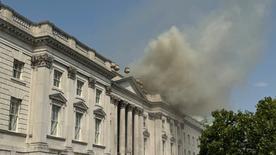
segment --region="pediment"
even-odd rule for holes
[[[126,77],[128,78],[121,79],[117,81],[114,82],[123,88],[136,95],[140,97],[145,98],[145,94],[143,89],[142,86],[137,83],[136,79],[135,79],[132,77]]]
[[[104,118],[106,115],[106,114],[102,108],[97,108],[94,110],[94,114],[98,117]]]
[[[88,107],[87,106],[83,101],[78,101],[80,102],[77,102],[73,104],[75,108],[82,109],[80,110],[87,111]]]
[[[64,104],[68,101],[67,100],[61,93],[57,93],[49,95],[49,98],[52,100],[60,102]]]

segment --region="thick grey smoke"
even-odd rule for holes
[[[264,21],[267,10],[268,1],[260,0],[238,0],[236,1],[226,2],[219,10],[215,10],[202,21],[192,28],[188,30],[182,30],[174,26],[150,42],[146,48],[144,57],[134,66],[134,74],[144,82],[145,87],[153,93],[159,93],[170,103],[176,105],[187,113],[193,115],[205,115],[216,109],[223,108],[229,108],[229,98],[232,88],[241,84],[249,73],[255,66],[259,58],[262,54],[262,41],[264,32]]]

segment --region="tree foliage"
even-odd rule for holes
[[[236,112],[224,110],[216,111],[213,112],[212,115],[214,119],[212,125],[206,126],[206,129],[204,130],[200,139],[200,155],[266,155],[276,155],[276,99],[272,99],[271,97],[266,97],[262,100],[260,100],[256,107],[256,113],[248,112],[242,112],[240,111]]]

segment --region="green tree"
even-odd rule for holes
[[[214,120],[212,124],[206,127],[201,136],[200,141],[200,155],[266,155],[276,155],[276,100],[270,97],[266,97],[262,100],[260,100],[256,107],[257,108],[255,113],[249,112],[248,111],[244,112],[239,111],[235,113],[235,112],[226,110],[214,111],[212,114]]]

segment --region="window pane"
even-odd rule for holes
[[[75,125],[75,139],[79,139],[80,137],[81,123],[81,119],[83,115],[82,113],[76,112]]]
[[[98,89],[96,89],[96,104],[99,104],[100,102],[102,91]]]
[[[62,73],[56,70],[54,70],[54,77],[53,81],[54,80],[53,84],[55,85],[53,86],[59,87],[60,86],[60,82],[62,74]]]
[[[77,95],[80,96],[82,95],[82,88],[84,84],[83,82],[79,81],[77,81]]]
[[[100,128],[101,120],[99,119],[95,119],[95,143],[98,144],[99,144],[100,134]]]
[[[20,78],[24,63],[19,61],[15,59],[13,65],[13,76],[14,78],[18,78],[19,79]]]
[[[9,125],[8,129],[11,130],[15,131],[17,127],[18,115],[19,109],[19,105],[21,102],[21,100],[17,99],[12,97],[10,103],[9,119]]]
[[[53,104],[52,107],[51,122],[51,131],[50,131],[52,135],[57,135],[58,125],[59,122],[58,121],[59,114],[60,108],[59,106]]]

